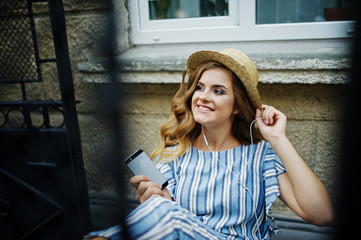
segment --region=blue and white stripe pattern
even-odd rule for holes
[[[121,240],[122,238],[121,234],[122,230],[120,226],[116,225],[117,226],[113,226],[105,230],[95,231],[90,233],[82,238],[85,240],[92,239],[96,237],[104,237],[111,240]]]
[[[158,167],[169,182],[168,188],[176,201],[170,201],[160,197],[154,197],[149,199],[133,211],[127,218],[127,224],[129,232],[134,239],[269,239],[269,228],[266,217],[273,202],[279,196],[279,192],[277,176],[285,171],[283,164],[267,142],[263,141],[254,145],[242,145],[231,150],[215,152],[206,152],[200,151],[191,146],[185,154],[167,163],[158,163]]]
[[[254,145],[242,145],[231,150],[215,152],[206,152],[200,151],[191,146],[185,154],[178,158],[167,163],[159,163],[158,166],[163,174],[169,181],[168,187],[176,201],[171,206],[179,206],[183,209],[183,213],[177,213],[178,222],[183,224],[189,221],[197,225],[204,226],[207,233],[212,233],[218,239],[222,238],[235,239],[263,239],[269,237],[266,217],[273,202],[279,195],[277,176],[285,171],[283,164],[267,142],[263,141]],[[158,206],[160,200],[152,200],[142,207],[147,209],[146,213],[140,209],[138,214],[136,208],[127,221],[134,230],[136,224],[140,228],[152,229],[152,237],[157,236],[154,231],[158,231],[160,235],[165,233],[164,224],[169,223],[173,225],[177,225],[169,219],[167,212],[162,215],[163,222],[154,220],[149,222],[145,219],[154,219],[163,206]],[[147,239],[149,232],[145,230],[143,235],[136,235],[137,238]],[[172,211],[173,207],[168,206],[167,211]],[[177,207],[177,212],[181,210]]]

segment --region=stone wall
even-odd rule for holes
[[[237,43],[235,47],[242,49],[254,59],[260,70],[260,80],[259,89],[263,102],[274,106],[284,112],[288,117],[287,134],[297,150],[319,178],[323,181],[335,201],[336,186],[339,178],[339,162],[343,160],[340,151],[340,144],[342,140],[342,120],[343,98],[350,56],[339,52],[332,54],[312,51],[311,57],[303,53],[296,47],[280,57],[275,51],[271,56],[267,53],[278,44],[280,50],[283,44],[275,43],[266,47],[267,43],[259,43]],[[103,167],[102,162],[107,160],[109,154],[107,149],[112,132],[109,121],[101,115],[97,108],[99,97],[96,90],[105,87],[107,78],[102,61],[104,57],[103,47],[106,31],[107,7],[99,1],[64,0],[70,56],[74,78],[76,98],[83,102],[77,106],[78,112],[85,168],[87,176],[89,192],[114,193],[113,182]],[[149,50],[148,55],[142,51],[130,56],[126,50],[139,49],[131,45],[129,37],[130,27],[126,0],[115,0],[117,20],[119,60],[125,68],[119,77],[126,83],[122,84],[125,102],[119,112],[122,117],[125,131],[122,136],[125,141],[124,155],[129,154],[142,147],[149,155],[159,140],[159,127],[168,117],[170,110],[170,102],[181,81],[181,71],[185,69],[186,56],[193,51],[205,46],[189,44],[181,47],[182,54],[174,53],[168,56],[170,60]],[[29,86],[29,99],[60,99],[54,67],[50,64],[42,67],[45,77],[41,86]],[[49,20],[45,14],[46,10],[44,3],[35,3],[36,24],[39,34],[40,56],[45,58],[53,56],[52,45],[48,43],[51,36],[49,29]],[[320,49],[329,42],[307,42],[309,46]],[[15,99],[19,96],[10,89],[5,89],[7,95]],[[217,49],[223,49],[236,43],[211,46]],[[280,212],[288,211],[281,203],[274,208]],[[134,191],[130,191],[130,195],[134,197]],[[336,41],[338,45],[344,44]]]

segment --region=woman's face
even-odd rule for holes
[[[238,111],[234,109],[234,102],[235,100],[233,90],[232,77],[230,72],[222,68],[213,68],[205,71],[198,82],[196,89],[192,97],[192,110],[195,121],[207,127],[231,127],[233,122],[234,116]]]

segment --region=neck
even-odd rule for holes
[[[240,145],[240,142],[232,135],[231,130],[227,131],[223,129],[209,129],[203,126],[202,127],[202,133],[198,137],[196,140],[197,145],[201,150],[210,151],[220,151],[232,149]]]

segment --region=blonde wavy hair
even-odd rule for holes
[[[234,73],[225,66],[220,63],[212,61],[201,63],[195,71],[191,72],[189,70],[184,72],[180,86],[172,101],[172,105],[170,117],[168,119],[160,128],[161,140],[157,148],[152,152],[151,157],[153,159],[158,156],[159,156],[157,161],[166,162],[174,159],[184,154],[190,146],[191,141],[198,137],[201,132],[201,124],[194,121],[192,110],[192,98],[199,80],[204,72],[211,69],[220,68],[226,69],[231,73],[233,82],[233,88],[235,99],[235,108],[240,112],[235,115],[232,127],[232,134],[243,144],[250,145],[250,135],[249,128],[251,123],[254,119],[256,114],[256,109],[252,104],[241,81],[239,79]],[[262,135],[254,125],[252,131],[254,144],[262,140]],[[187,75],[189,76],[186,84],[185,80]]]

